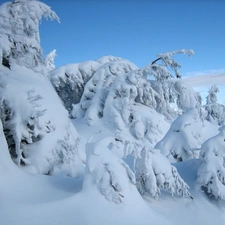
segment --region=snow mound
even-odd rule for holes
[[[183,161],[198,157],[201,146],[204,140],[202,134],[203,126],[197,109],[190,109],[181,115],[172,123],[170,128],[163,139],[156,144],[155,148],[160,150],[162,154],[169,158],[172,162],[177,161]]]

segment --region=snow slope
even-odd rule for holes
[[[7,225],[131,225],[190,225],[199,225],[225,224],[223,193],[221,199],[217,199],[225,188],[225,181],[224,126],[218,130],[218,125],[204,121],[204,108],[201,104],[201,98],[192,88],[181,81],[179,71],[180,66],[172,57],[176,54],[182,53],[192,55],[192,50],[181,50],[158,55],[159,57],[141,70],[127,60],[111,56],[106,56],[94,61],[67,65],[54,70],[55,49],[43,61],[38,27],[42,16],[60,21],[56,14],[45,4],[35,0],[15,0],[0,7],[0,90],[0,225]],[[180,155],[178,162],[171,164],[167,157],[171,154],[175,158]],[[200,159],[194,152],[200,152]],[[172,73],[178,79],[172,79]],[[177,147],[175,154],[171,151]],[[153,147],[158,146],[161,152]],[[73,119],[69,119],[69,112]],[[183,114],[179,116],[178,111]]]
[[[207,197],[195,188],[195,182],[197,174],[197,170],[200,164],[198,158],[184,162],[175,164],[179,172],[190,187],[190,192],[194,199],[177,197],[172,197],[167,193],[163,193],[158,200],[148,197],[143,200],[139,193],[131,187],[130,191],[121,204],[117,204],[109,201],[92,185],[87,186],[82,190],[83,180],[69,177],[59,176],[51,176],[39,175],[27,168],[20,170],[13,163],[11,169],[6,171],[0,168],[5,173],[1,177],[1,183],[0,188],[1,192],[0,217],[1,224],[14,225],[62,225],[60,224],[72,225],[76,224],[83,225],[112,225],[116,224],[123,225],[146,225],[150,224],[161,225],[180,225],[178,224],[188,225],[192,224],[197,225],[210,225],[214,224],[221,225],[225,224],[225,218],[224,213],[225,205]],[[97,127],[88,129],[87,125],[78,120],[77,129],[81,131],[81,135],[85,133],[84,139],[97,131]]]
[[[112,149],[113,154],[105,147],[95,150],[90,148],[89,160],[102,152],[105,154],[104,160],[112,160],[112,164],[117,172],[117,177],[122,189],[120,193],[123,197],[120,204],[107,200],[91,171],[101,171],[103,169],[86,171],[83,178],[83,163],[86,159],[85,149],[88,141],[91,147],[94,146],[90,143],[110,137],[115,137],[141,143],[142,139],[138,140],[134,138],[132,129],[125,126],[118,137],[118,130],[108,121],[104,118],[95,120],[91,127],[84,118],[69,120],[67,111],[63,107],[51,84],[41,75],[23,67],[14,65],[11,69],[1,68],[2,78],[4,93],[3,97],[11,100],[14,107],[20,110],[20,116],[29,115],[30,109],[26,103],[27,91],[34,89],[36,93],[40,93],[43,97],[40,101],[40,107],[47,108],[45,114],[41,117],[39,122],[45,124],[45,120],[51,120],[55,127],[50,133],[46,133],[43,138],[38,142],[28,145],[31,152],[27,158],[33,161],[30,166],[18,168],[12,161],[9,156],[4,136],[1,136],[1,151],[3,151],[0,167],[0,197],[1,201],[0,208],[0,224],[15,225],[59,225],[63,224],[96,225],[115,225],[146,225],[150,224],[163,225],[188,225],[192,224],[197,225],[201,224],[208,225],[216,224],[221,225],[225,224],[225,217],[223,212],[225,208],[224,202],[210,198],[196,188],[197,171],[201,163],[199,158],[173,164],[177,169],[183,179],[190,187],[189,191],[193,199],[187,197],[172,196],[166,191],[161,190],[161,194],[158,199],[146,195],[141,196],[133,183],[125,179],[125,171],[116,164],[114,159],[130,152],[119,152],[116,148]],[[79,138],[78,152],[75,158],[77,165],[70,164],[60,165],[56,160],[54,176],[49,176],[38,174],[46,163],[45,158],[49,157],[54,160],[55,154],[51,149],[64,134],[68,128],[73,135],[68,138]],[[152,109],[145,106],[136,104],[134,106],[136,117],[145,124],[146,117],[151,125],[152,144],[156,143],[165,136],[169,128],[168,122],[159,114]],[[205,122],[202,133],[206,140],[218,133],[218,126]],[[80,174],[80,178],[66,177],[67,171],[75,170],[73,176]],[[125,161],[132,170],[133,158],[128,155]],[[100,154],[96,166],[103,162]],[[87,163],[90,170],[92,164]],[[181,118],[178,123],[183,124]],[[69,128],[64,124],[70,124]],[[137,128],[136,131],[143,131]]]

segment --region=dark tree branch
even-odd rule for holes
[[[155,64],[157,61],[161,60],[161,57],[157,58],[156,60],[152,61],[151,65]]]

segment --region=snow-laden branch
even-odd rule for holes
[[[177,54],[186,54],[190,56],[191,56],[195,53],[194,52],[193,50],[187,50],[183,49],[181,50],[175,51],[163,53],[164,54],[157,54],[158,58],[147,65],[143,68],[142,69],[144,75],[153,75],[158,81],[162,81],[171,77],[172,77],[172,75],[169,71],[169,69],[172,69],[174,72],[177,78],[181,78],[181,76],[178,70],[181,66],[181,65],[171,57]],[[163,62],[162,63],[162,65],[157,63],[159,61]]]
[[[42,50],[40,44],[39,25],[43,16],[45,19],[49,18],[52,20],[57,20],[59,23],[59,18],[54,11],[52,11],[50,7],[43,3],[35,0],[23,1],[25,0],[16,0],[18,1],[8,2],[4,4],[0,7],[0,51],[1,49],[0,58],[0,63],[5,66],[10,68],[10,64],[14,62],[21,65],[25,66],[29,68],[33,68],[38,66],[43,65],[42,54]]]
[[[213,196],[217,199],[220,199],[225,200],[225,126],[223,126],[219,128],[220,133],[204,142],[201,149],[201,159],[202,163],[199,169],[197,174],[198,174],[197,182],[199,187],[200,188],[208,194]]]
[[[137,187],[139,191],[142,195],[149,194],[158,199],[160,193],[160,189],[168,190],[172,195],[177,194],[175,195],[187,196],[192,197],[188,191],[188,186],[180,176],[175,167],[170,164],[166,157],[165,157],[158,152],[154,150],[150,151],[149,149],[144,148],[141,153],[140,157],[136,159],[135,169],[135,173],[137,181]]]
[[[84,182],[83,189],[88,188],[94,184],[100,192],[100,193],[104,195],[107,200],[112,201],[118,204],[122,202],[126,196],[126,192],[130,189],[129,186],[136,183],[135,175],[126,163],[120,158],[110,151],[109,146],[115,144],[115,139],[112,137],[107,137],[95,142],[88,142],[86,145],[87,160],[86,161],[86,168],[84,176]]]

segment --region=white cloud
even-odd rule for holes
[[[205,97],[207,96],[209,88],[213,85],[215,85],[219,88],[220,92],[217,94],[218,100],[219,102],[224,104],[225,102],[225,69],[220,69],[218,70],[213,70],[205,71],[193,72],[189,73],[184,77],[184,81],[191,86],[197,91],[201,94],[203,101],[205,101]]]

